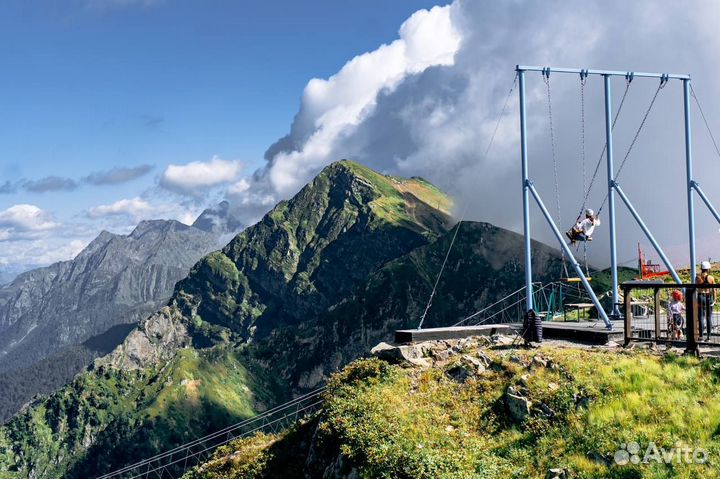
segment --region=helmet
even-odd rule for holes
[[[679,290],[674,290],[672,293],[672,298],[676,301],[680,301],[683,299],[683,295],[681,291]]]
[[[711,263],[708,261],[703,261],[701,264],[701,270],[702,270],[706,271],[711,269]]]
[[[588,216],[594,216],[594,211],[591,209],[589,208],[585,210],[585,215]]]

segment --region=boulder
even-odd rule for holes
[[[486,365],[479,359],[473,357],[469,355],[464,355],[462,358],[464,362],[474,368],[476,374],[482,374],[486,369]]]
[[[492,359],[486,355],[483,351],[478,351],[477,354],[478,359],[480,359],[485,367],[489,367],[492,362]]]
[[[459,383],[465,383],[468,379],[474,375],[474,371],[472,371],[470,366],[465,363],[458,363],[448,368],[445,372],[446,376],[452,380]]]
[[[548,470],[546,474],[546,479],[566,479],[569,477],[566,469],[558,468],[553,468],[549,470]]]
[[[515,388],[509,387],[505,395],[505,401],[511,416],[516,422],[522,422],[530,415],[530,411],[532,406],[532,402],[526,398],[516,393]]]
[[[431,364],[430,360],[424,357],[425,349],[423,343],[397,346],[382,342],[370,350],[373,355],[388,362],[397,364],[402,363],[408,363],[425,368],[429,368]]]

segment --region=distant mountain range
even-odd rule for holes
[[[452,201],[426,180],[382,175],[351,161],[331,164],[290,200],[281,202],[253,226],[247,228],[224,247],[203,257],[177,285],[169,301],[130,332],[122,343],[109,354],[96,360],[90,369],[50,396],[38,399],[0,429],[0,470],[22,477],[91,478],[224,427],[322,384],[334,370],[369,351],[378,341],[391,340],[394,328],[416,327],[453,236]],[[455,227],[461,228],[426,322],[427,326],[451,324],[522,286],[522,236],[485,223],[467,222]],[[535,277],[541,282],[558,276],[561,266],[559,251],[533,241]]]
[[[4,286],[8,284],[13,281],[16,277],[25,272],[45,266],[46,265],[30,264],[13,264],[11,265],[0,265],[0,287]]]
[[[229,205],[225,201],[216,208],[205,210],[191,227],[172,220],[142,221],[130,235],[117,235],[104,231],[73,259],[23,273],[0,289],[0,420],[5,419],[35,394],[49,392],[70,380],[96,357],[112,350],[137,323],[166,303],[172,294],[176,282],[186,276],[193,264],[206,254],[221,247],[229,240],[228,233],[239,231],[243,227],[229,212]]]

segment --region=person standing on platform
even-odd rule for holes
[[[712,318],[713,308],[716,297],[716,290],[712,288],[698,288],[698,310],[699,316],[698,320],[699,332],[701,338],[702,338],[705,325],[707,328],[706,335],[706,340],[711,340],[712,324]],[[701,273],[695,277],[695,284],[715,284],[715,280],[713,276],[709,274],[711,267],[710,261],[703,261],[701,264]]]

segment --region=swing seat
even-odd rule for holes
[[[566,278],[561,278],[561,281],[564,282],[571,283],[580,282],[582,278],[578,277],[568,277]],[[587,281],[592,281],[592,278],[588,276],[587,278],[586,276]]]

